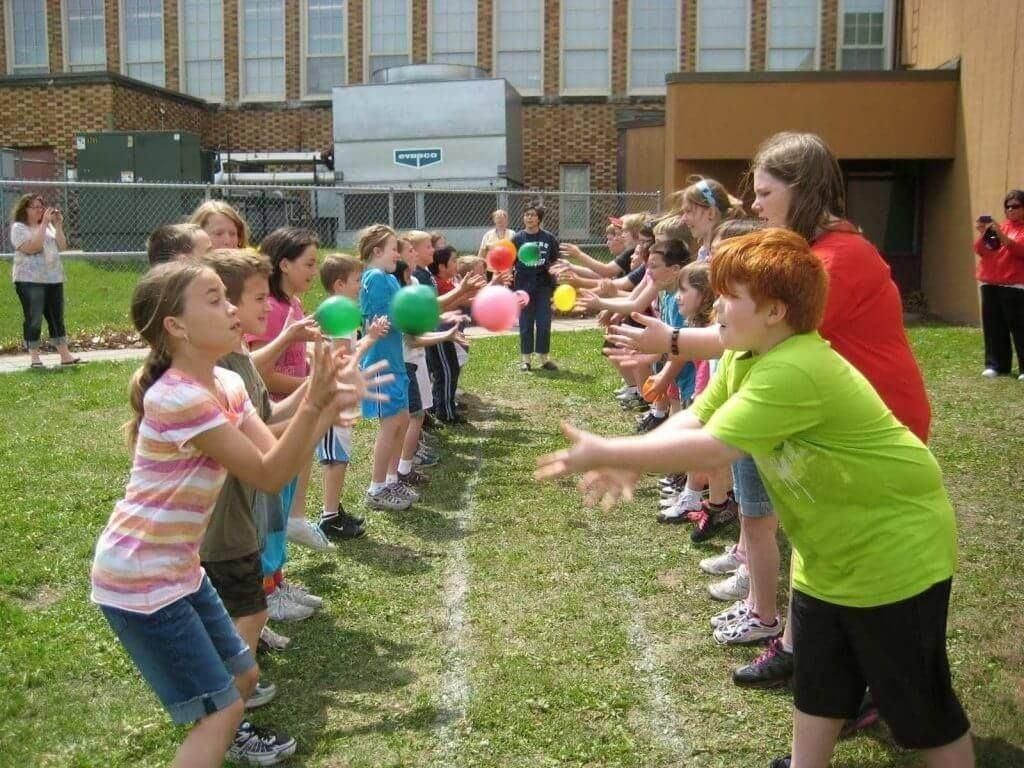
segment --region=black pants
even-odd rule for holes
[[[552,315],[552,298],[554,287],[545,283],[531,285],[524,288],[529,295],[529,302],[527,306],[521,309],[519,320],[520,349],[522,354],[531,354],[535,352],[544,355],[548,354],[550,350],[550,342]]]
[[[66,342],[66,331],[64,321],[64,306],[63,283],[47,283],[15,282],[15,289],[23,309],[23,338],[27,349],[34,349],[39,346],[43,318],[46,319],[51,343],[58,345]]]
[[[1013,351],[1017,354],[1019,373],[1024,374],[1024,289],[1001,285],[980,285],[985,361],[985,367],[995,370],[998,374],[1008,374],[1012,373]]]
[[[459,366],[454,342],[445,342],[440,344],[426,348],[427,363],[432,382],[433,408],[433,414],[442,421],[451,421],[456,417],[455,402],[455,394],[458,386]]]

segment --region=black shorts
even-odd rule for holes
[[[927,749],[943,746],[960,738],[971,727],[952,688],[946,650],[946,629],[951,580],[945,580],[915,596],[899,602],[871,608],[851,608],[828,603],[793,590],[790,620],[794,638],[794,706],[803,714],[845,720],[856,715],[866,687],[870,687],[874,701],[898,744],[907,749]]]
[[[267,609],[266,595],[263,586],[263,577],[260,552],[256,552],[236,559],[220,561],[203,561],[202,565],[211,583],[221,599],[229,616],[233,618],[241,618],[259,613]]]
[[[422,401],[416,376],[416,372],[418,368],[418,364],[406,363],[405,364],[409,382],[408,389],[408,410],[410,414],[416,414],[423,411]]]

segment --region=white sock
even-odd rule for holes
[[[413,467],[413,462],[410,460],[402,459],[400,461],[398,467],[398,474],[407,474],[411,471]]]
[[[668,412],[667,410],[659,409],[653,406],[650,409],[650,413],[654,416],[658,418],[663,418],[667,416]]]
[[[369,493],[373,494],[377,494],[387,486],[388,482],[375,482],[371,481],[369,488]]]
[[[397,473],[392,474],[390,472],[386,477],[386,482],[389,486],[398,482],[398,478]]]

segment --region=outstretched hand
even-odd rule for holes
[[[639,323],[641,327],[636,327],[625,325],[614,325],[609,328],[605,338],[617,347],[652,354],[663,354],[670,351],[673,327],[654,317],[635,312],[630,316],[634,321]]]
[[[606,446],[607,441],[599,436],[579,429],[564,421],[561,430],[573,444],[569,448],[539,457],[537,461],[538,467],[534,477],[538,480],[551,480],[585,472],[579,483],[579,487],[584,496],[584,502],[589,506],[602,505],[606,510],[620,500],[631,501],[634,488],[639,478],[639,474],[630,470],[617,469],[607,465],[614,458],[607,455]]]

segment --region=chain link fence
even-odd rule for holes
[[[476,252],[483,234],[491,227],[491,214],[498,207],[507,211],[513,228],[521,221],[524,208],[536,200],[546,208],[544,227],[561,239],[585,246],[603,247],[608,217],[659,209],[659,193],[576,193],[542,190],[327,187],[244,185],[56,182],[35,180],[0,180],[0,190],[5,210],[9,212],[20,195],[30,191],[42,195],[49,204],[62,210],[71,257],[114,260],[143,259],[146,237],[157,226],[186,220],[197,206],[207,199],[222,199],[234,206],[248,223],[255,244],[271,231],[286,224],[315,230],[324,248],[350,249],[360,228],[383,221],[399,231],[413,229],[443,232],[449,242],[461,252]],[[5,236],[3,257],[12,256],[9,236]]]
[[[475,253],[485,232],[492,226],[491,215],[498,207],[507,211],[513,228],[522,221],[523,208],[537,200],[546,210],[543,226],[562,240],[575,242],[597,258],[608,258],[604,236],[609,217],[658,210],[661,196],[656,193],[577,193],[537,190],[406,188],[360,188],[336,186],[236,185],[68,182],[32,179],[0,180],[0,198],[7,216],[0,259],[9,265],[14,253],[10,241],[10,213],[19,196],[29,192],[41,195],[49,205],[61,209],[70,250],[63,253],[68,332],[83,345],[105,346],[119,343],[105,341],[111,334],[118,339],[131,325],[128,314],[131,293],[140,274],[147,268],[145,245],[148,234],[158,226],[185,221],[202,201],[219,198],[232,204],[249,223],[253,245],[276,228],[287,225],[315,230],[324,249],[352,250],[359,229],[383,221],[400,231],[412,229],[441,232],[460,253]],[[20,347],[21,313],[12,289],[0,313],[0,351],[14,351]],[[319,285],[315,285],[307,303],[319,300]]]

